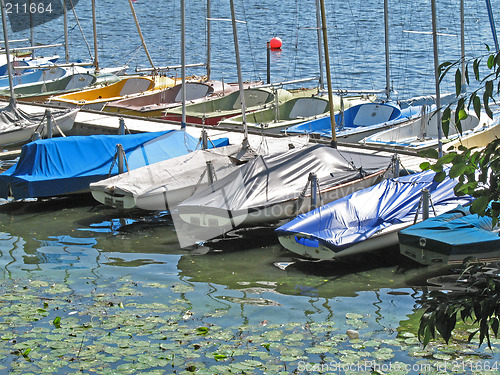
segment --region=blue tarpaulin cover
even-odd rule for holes
[[[411,225],[418,209],[423,189],[429,190],[433,206],[438,214],[446,211],[459,204],[466,204],[472,201],[470,196],[459,197],[455,196],[453,189],[458,181],[447,178],[441,183],[434,182],[435,173],[431,171],[427,171],[419,173],[385,180],[371,187],[361,190],[301,215],[284,225],[276,229],[277,235],[302,234],[307,236],[308,242],[301,245],[310,246],[318,246],[318,241],[335,252],[339,252],[353,245],[369,238],[379,231],[392,225],[407,222]],[[444,211],[442,207],[447,207]]]
[[[122,145],[126,155],[126,165],[130,170],[178,156],[186,154],[201,147],[198,139],[188,134],[183,130],[168,131],[121,135],[98,135],[65,137],[39,140],[23,145],[18,163],[0,175],[0,197],[6,198],[10,195],[16,199],[56,196],[89,190],[90,183],[118,174],[118,164],[115,156],[118,144]],[[212,141],[208,146],[224,146],[229,144],[227,137]]]
[[[499,228],[493,227],[491,217],[481,217],[475,214],[471,214],[468,207],[459,206],[454,209],[437,217],[433,217],[404,229],[399,232],[398,236],[401,242],[407,244],[411,244],[417,248],[422,238],[427,239],[425,248],[437,253],[441,253],[448,256],[457,255],[466,255],[473,256],[476,252],[500,251],[500,238],[498,234]]]

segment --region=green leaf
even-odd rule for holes
[[[30,351],[31,353],[31,348],[28,348],[24,350],[22,354],[23,357],[28,358],[29,356]]]
[[[473,201],[471,207],[471,212],[475,213],[480,214],[484,213],[490,201],[490,200],[489,196],[481,196]]]
[[[205,335],[209,332],[209,328],[205,327],[198,327],[196,330],[198,335]]]
[[[422,171],[424,171],[428,169],[429,169],[431,164],[428,162],[424,162],[419,165],[419,166]]]
[[[458,177],[463,174],[466,170],[467,169],[467,165],[464,163],[457,163],[459,164],[455,164],[450,168],[449,175],[450,178],[454,178]]]
[[[475,113],[478,118],[480,117],[481,111],[481,101],[479,97],[474,93],[473,100],[473,104]]]
[[[479,61],[481,60],[475,59],[473,63],[473,69],[476,81],[480,81],[479,65]]]
[[[439,183],[443,181],[446,177],[446,173],[442,171],[437,173],[436,174],[434,178],[434,182],[435,181]]]
[[[441,120],[441,124],[443,132],[443,133],[447,138],[449,133],[450,120],[451,114],[451,110],[448,106],[443,112],[442,118]]]
[[[456,94],[457,98],[460,94],[462,89],[462,77],[460,69],[457,69],[455,75],[455,82]]]
[[[57,316],[53,321],[54,326],[57,328],[61,328],[61,317]]]
[[[495,60],[495,56],[494,55],[490,55],[488,58],[487,63],[487,67],[490,69],[492,69],[494,65]]]
[[[417,153],[418,155],[418,156],[426,158],[438,159],[439,155],[437,150],[435,149],[429,149],[425,150],[422,150]]]

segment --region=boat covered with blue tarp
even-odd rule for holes
[[[421,219],[425,201],[422,198],[422,192],[425,188],[429,194],[433,209],[429,213],[437,215],[445,212],[461,204],[467,204],[473,200],[470,196],[457,197],[453,189],[458,181],[448,178],[441,182],[434,181],[435,174],[432,170],[389,179],[365,189],[358,191],[299,216],[275,230],[281,244],[286,248],[306,258],[319,259],[334,259],[398,245],[397,231],[411,225],[416,220]]]
[[[457,206],[457,207],[443,214],[428,219],[404,229],[398,233],[400,253],[424,265],[462,263],[465,258],[472,257],[485,261],[500,260],[500,247],[499,226],[493,226],[491,217],[474,214],[470,214],[470,207]]]
[[[199,139],[190,135],[183,130],[170,130],[159,132],[151,132],[122,135],[96,135],[63,137],[34,141],[23,146],[19,160],[16,164],[0,175],[0,197],[19,199],[57,196],[83,192],[90,192],[89,184],[119,173],[119,161],[117,157],[118,144],[123,148],[125,169],[130,170],[178,156],[183,155],[202,147]],[[209,147],[225,146],[229,144],[227,137],[211,141]]]

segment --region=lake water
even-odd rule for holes
[[[271,230],[249,231],[195,251],[180,248],[169,215],[138,212],[124,213],[98,204],[88,197],[37,202],[3,202],[0,206],[0,355],[0,371],[26,374],[51,373],[192,373],[369,373],[373,369],[388,373],[483,372],[497,369],[498,353],[476,344],[443,346],[440,341],[424,349],[416,337],[423,280],[439,271],[417,266],[401,258],[395,248],[347,264],[299,262],[279,245]],[[244,80],[266,79],[266,42],[276,35],[284,41],[283,49],[270,55],[273,82],[313,77],[318,72],[314,1],[263,2],[251,0],[237,3],[237,18],[248,22],[238,26]],[[327,3],[328,30],[333,83],[335,89],[384,89],[385,83],[383,4],[380,0]],[[434,93],[432,36],[408,31],[431,31],[430,1],[391,3],[390,14],[391,81],[400,98]],[[127,63],[132,67],[148,67],[127,3],[113,0],[97,3],[99,57],[102,67]],[[134,4],[152,60],[159,66],[180,64],[180,3],[138,0]],[[212,28],[212,79],[236,80],[233,38],[228,21],[214,21]],[[187,63],[197,63],[205,60],[204,1],[186,1]],[[455,60],[459,55],[459,4],[438,2],[441,59]],[[483,1],[467,6],[466,35],[468,56],[477,56],[484,52],[484,44],[494,45]],[[38,42],[61,43],[62,25],[54,20],[35,31]],[[88,59],[87,49],[71,16],[71,59]],[[76,10],[92,51],[90,2],[79,1]],[[229,3],[212,0],[212,18],[229,18]],[[347,329],[359,331],[360,339],[352,340],[346,336]],[[187,73],[204,75],[203,68]],[[499,9],[499,0],[493,2],[493,9]]]

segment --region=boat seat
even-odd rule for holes
[[[372,103],[368,103],[360,106],[360,107],[353,121],[353,126],[367,126],[382,123],[389,121],[394,110],[394,108],[390,106]]]
[[[247,108],[262,105],[268,102],[270,94],[266,91],[256,90],[246,89],[248,90],[244,90],[245,100],[245,104]],[[241,104],[240,95],[238,95],[233,106],[233,109],[241,109]]]
[[[144,78],[139,77],[135,78],[129,78],[124,84],[120,92],[119,96],[123,96],[143,92],[149,89],[149,88],[152,84],[151,80]]]
[[[186,101],[197,99],[207,96],[213,92],[213,88],[207,85],[199,83],[189,82],[186,85]],[[175,98],[174,102],[182,102],[182,89],[180,89]]]
[[[71,90],[85,87],[93,83],[95,79],[92,75],[88,74],[76,74],[71,76],[68,82],[65,87],[65,90]]]
[[[306,118],[316,116],[322,114],[326,111],[328,106],[328,102],[324,100],[315,98],[298,98],[295,102],[290,112],[289,118],[292,119]]]

